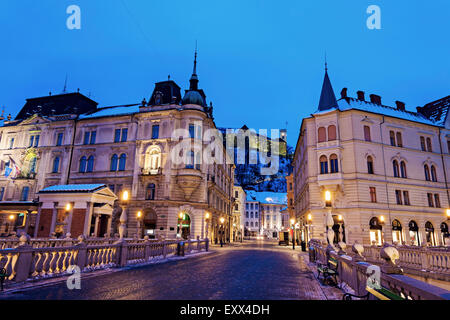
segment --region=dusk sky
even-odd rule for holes
[[[102,106],[137,103],[151,95],[155,82],[166,80],[168,75],[184,90],[188,88],[196,39],[198,43],[198,65],[199,85],[213,103],[216,125],[222,127],[240,127],[244,124],[252,128],[284,128],[288,120],[289,145],[295,146],[301,119],[317,109],[324,72],[324,57],[327,52],[330,78],[337,97],[342,87],[348,87],[350,96],[355,96],[358,89],[382,95],[383,104],[394,105],[395,100],[405,101],[409,110],[450,94],[449,0],[418,1],[347,0],[343,1],[212,1],[62,0],[1,0],[0,5],[0,106],[5,106],[6,112],[15,116],[28,98],[61,93],[68,74],[67,91],[72,92],[80,88],[81,93],[89,95]],[[73,3],[81,8],[81,30],[68,30],[66,8]],[[369,30],[366,25],[368,6],[373,4],[381,8],[381,30]]]

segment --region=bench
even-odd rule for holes
[[[325,284],[328,280],[333,279],[334,281],[333,285],[337,286],[338,284],[337,278],[338,274],[338,261],[331,257],[328,260],[327,265],[321,264],[319,263],[317,267],[318,275],[318,279],[322,273],[322,278],[323,278],[322,282]]]
[[[344,294],[342,301],[343,300],[351,300],[354,298],[356,298],[364,300],[369,300],[370,295],[372,295],[378,299],[381,300],[404,300],[406,299],[398,295],[390,290],[386,288],[382,287],[378,289],[376,288],[366,287],[367,294],[362,296],[355,295],[348,293]]]

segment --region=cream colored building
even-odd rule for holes
[[[447,115],[450,96],[412,112],[407,110],[402,102],[396,101],[395,108],[383,105],[379,96],[371,94],[368,100],[360,90],[357,98],[347,97],[347,88],[341,91],[341,99],[336,100],[330,81],[326,72],[318,110],[302,121],[294,159],[294,202],[296,217],[301,226],[302,236],[308,240],[312,238],[325,239],[327,213],[329,209],[334,219],[335,242],[339,236],[348,243],[380,244],[384,241],[420,245],[441,245],[448,236],[448,223],[445,213],[449,205],[448,177],[450,177],[450,119]],[[332,196],[328,204],[325,198],[328,190]]]
[[[246,197],[246,192],[241,186],[235,185],[233,188],[234,197],[233,216],[232,241],[241,241],[241,239],[244,235],[244,224]]]
[[[212,138],[205,136],[209,129],[216,129],[212,114],[212,106],[207,106],[204,91],[199,89],[195,60],[194,71],[190,80],[190,87],[182,97],[180,89],[176,83],[170,80],[157,83],[149,102],[144,101],[139,105],[97,108],[97,103],[78,93],[50,96],[28,101],[15,120],[8,119],[0,129],[0,216],[2,220],[2,231],[7,235],[12,229],[8,219],[11,212],[11,202],[17,203],[17,216],[23,211],[20,206],[34,200],[39,203],[38,191],[50,186],[68,184],[105,184],[120,198],[123,191],[129,191],[131,198],[127,205],[127,237],[148,235],[152,237],[208,237],[217,243],[220,235],[226,241],[230,241],[232,221],[232,202],[234,179],[234,165],[227,156],[223,143],[218,140],[210,151]],[[57,229],[52,225],[49,231],[39,232],[36,224],[38,211],[31,211],[29,227],[31,235],[46,237],[53,233],[63,233],[64,228]],[[105,224],[110,225],[109,235],[115,233],[122,208],[116,202],[113,214]],[[187,148],[180,148],[180,140],[187,143]]]

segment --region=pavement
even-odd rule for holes
[[[265,240],[257,240],[223,246],[211,246],[210,252],[182,258],[175,257],[162,263],[107,270],[97,273],[81,274],[81,289],[69,290],[65,280],[56,280],[42,284],[38,283],[0,293],[0,300],[166,300],[341,300],[343,292],[339,289],[323,285],[316,279],[313,266],[308,264],[308,256],[298,249],[294,250],[290,247],[280,247],[277,242]]]

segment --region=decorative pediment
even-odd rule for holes
[[[34,115],[26,119],[19,124],[22,125],[29,125],[38,124],[51,123],[51,121],[46,118],[43,117],[38,115],[39,114],[34,114]]]

